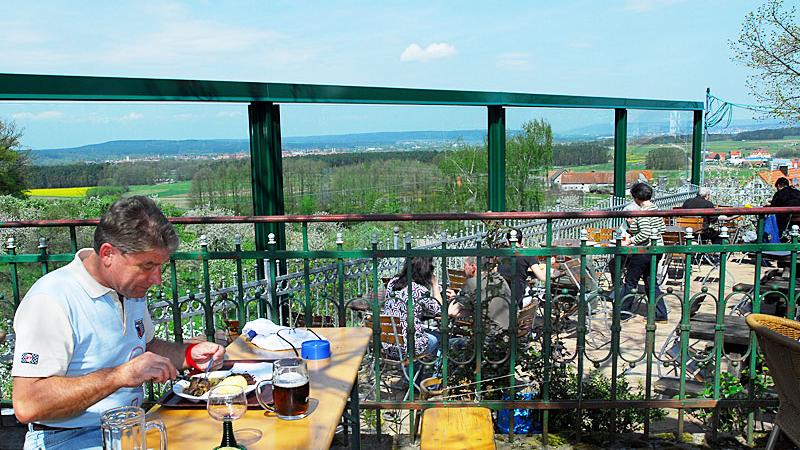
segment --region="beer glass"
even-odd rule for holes
[[[273,368],[272,390],[273,394],[273,404],[268,404],[263,401],[260,395],[256,396],[260,404],[263,408],[276,413],[279,418],[286,420],[295,420],[304,418],[308,415],[309,401],[309,376],[305,360],[298,358],[289,358],[275,361]],[[260,393],[263,384],[270,382],[266,380],[258,384],[256,391]]]
[[[148,448],[146,444],[146,432],[153,428],[158,429],[160,433],[161,450],[165,450],[167,446],[167,439],[164,424],[159,420],[145,421],[145,411],[139,406],[122,406],[105,411],[101,416],[101,426],[104,450],[143,450]]]

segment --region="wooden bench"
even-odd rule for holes
[[[422,429],[420,443],[420,450],[459,449],[472,449],[476,450],[495,449],[493,421],[490,410],[483,407],[445,407],[441,408],[431,408],[424,411],[422,422]]]

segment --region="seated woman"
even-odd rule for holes
[[[436,355],[439,347],[439,338],[437,331],[424,328],[422,318],[441,316],[442,298],[439,284],[434,272],[433,257],[414,257],[411,261],[411,281],[413,309],[415,356]],[[382,314],[394,316],[399,318],[402,336],[407,336],[408,312],[408,291],[409,275],[405,264],[400,273],[389,281],[387,285],[385,301]],[[389,344],[383,343],[384,348],[389,351],[400,351]],[[457,313],[457,304],[450,304],[450,315]],[[408,353],[407,347],[404,351]]]
[[[650,292],[651,254],[632,254],[627,258],[624,284],[622,293],[623,301],[621,307],[621,312],[624,320],[632,317],[633,313],[631,310],[640,280],[644,281],[645,292]],[[654,240],[657,245],[663,246],[663,234],[665,230],[664,220],[660,217],[634,217],[629,223],[630,238],[622,241],[624,246],[649,246]],[[630,192],[636,204],[644,211],[650,211],[658,209],[652,202],[653,189],[647,183],[637,182],[630,188]],[[655,289],[656,301],[655,322],[665,322],[669,316],[660,288],[656,284]]]

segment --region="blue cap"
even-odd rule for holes
[[[331,354],[330,347],[330,342],[326,340],[318,340],[310,340],[303,342],[301,352],[302,359],[315,360],[329,358]]]

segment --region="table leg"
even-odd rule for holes
[[[356,380],[351,390],[350,397],[348,401],[349,407],[349,421],[351,429],[350,444],[351,448],[356,449],[361,449],[360,438],[360,409],[358,389],[358,380]]]

